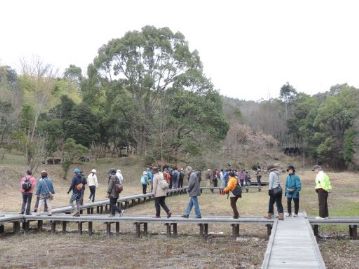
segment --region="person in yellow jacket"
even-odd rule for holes
[[[328,218],[329,215],[328,210],[328,204],[327,202],[329,193],[332,189],[329,177],[323,170],[320,165],[315,165],[312,170],[316,172],[317,174],[315,180],[315,185],[316,183],[315,189],[318,194],[319,208],[319,217],[316,217],[320,219]]]
[[[238,219],[239,218],[239,214],[236,203],[239,198],[241,198],[241,194],[237,195],[237,196],[232,193],[233,189],[234,191],[235,189],[238,184],[238,180],[235,176],[235,172],[233,171],[232,170],[229,174],[229,179],[226,187],[224,188],[223,193],[224,193],[228,194],[230,191],[230,202],[233,212],[233,217],[234,219]]]

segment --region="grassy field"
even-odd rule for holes
[[[164,235],[165,227],[161,225],[149,225],[150,236],[135,240],[133,224],[121,225],[121,237],[106,238],[103,225],[94,226],[96,233],[93,237],[77,235],[73,226],[74,233],[64,235],[44,233],[39,234],[33,231],[26,235],[6,236],[0,238],[0,268],[148,268],[152,267],[163,268],[260,268],[266,246],[266,228],[259,225],[241,225],[239,238],[230,238],[230,227],[225,225],[210,225],[209,230],[211,234],[207,240],[198,237],[198,227],[191,225],[182,225],[178,226],[180,238],[168,238]],[[359,268],[356,261],[358,256],[358,241],[342,240],[335,240],[335,238],[345,238],[348,232],[347,226],[325,226],[320,229],[326,239],[319,242],[326,263],[329,268]],[[359,174],[349,172],[329,173],[334,191],[329,195],[329,211],[331,216],[359,216]],[[105,198],[107,178],[107,171],[112,167],[121,169],[125,178],[125,189],[122,195],[141,193],[139,178],[144,168],[134,159],[126,158],[121,160],[104,159],[94,163],[85,163],[80,166],[86,173],[94,167],[98,171],[100,186],[97,192],[97,199]],[[19,179],[25,169],[22,158],[18,156],[10,156],[0,162],[0,196],[0,212],[18,212],[20,207]],[[261,216],[266,214],[268,199],[266,188],[263,188],[262,193],[253,188],[239,200],[238,205],[241,216]],[[226,196],[215,194],[205,191],[199,200],[203,216],[209,215],[232,216],[232,211]],[[318,214],[317,198],[314,189],[314,172],[304,170],[298,172],[303,184],[300,209],[313,216]],[[61,166],[51,165],[44,165],[37,170],[46,169],[54,181],[56,193],[54,206],[67,205],[69,197],[66,192],[71,180],[63,180]],[[167,198],[167,203],[174,215],[181,215],[188,202],[188,195]],[[126,210],[126,215],[154,215],[154,204],[151,202]],[[40,255],[32,255],[29,246],[39,246]],[[203,181],[201,185],[206,186],[209,182]],[[281,179],[284,184],[284,174]],[[24,258],[18,259],[19,254]],[[286,209],[285,198],[283,204]]]

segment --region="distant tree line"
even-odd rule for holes
[[[83,76],[81,68],[70,64],[61,77],[56,73],[53,67],[45,64],[40,59],[35,59],[31,62],[22,61],[22,69],[19,74],[9,66],[0,66],[0,149],[2,153],[15,148],[25,154],[28,166],[33,169],[46,157],[61,153],[65,166],[74,161],[68,156],[91,153],[94,157],[100,157],[109,152],[118,156],[122,149],[144,156],[147,162],[153,162],[159,160],[170,162],[186,161],[193,156],[199,155],[203,149],[218,146],[220,141],[224,139],[228,130],[228,124],[223,114],[221,97],[203,71],[203,67],[197,51],[190,51],[184,36],[180,32],[174,33],[169,29],[146,26],[140,31],[127,32],[122,38],[111,40],[100,48],[95,59],[88,67],[87,76]]]

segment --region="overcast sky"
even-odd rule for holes
[[[287,82],[291,83],[297,90],[311,94],[320,91],[327,91],[333,84],[344,83],[359,87],[359,6],[358,1],[284,0],[211,1],[189,0],[103,0],[99,1],[61,0],[1,0],[0,5],[0,64],[19,68],[19,58],[29,58],[33,55],[40,56],[44,61],[57,67],[62,71],[70,64],[79,65],[86,73],[86,68],[96,55],[98,48],[113,38],[121,38],[126,31],[139,30],[146,25],[153,25],[157,27],[169,27],[174,31],[181,31],[188,41],[191,49],[198,49],[207,75],[223,95],[250,100],[258,100],[262,98],[277,97],[281,86]]]

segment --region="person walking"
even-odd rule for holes
[[[186,208],[183,216],[181,217],[188,218],[193,207],[195,208],[195,212],[196,218],[201,218],[201,213],[198,200],[198,196],[200,196],[201,195],[199,178],[198,176],[198,172],[197,171],[193,171],[192,167],[188,166],[187,168],[186,166],[186,171],[189,175],[189,179],[188,192],[190,199],[187,208]]]
[[[226,187],[223,191],[223,194],[229,194],[229,192],[231,192],[229,196],[230,198],[230,204],[232,208],[233,212],[233,218],[235,219],[239,218],[239,212],[236,204],[238,199],[242,197],[241,194],[242,193],[240,184],[239,183],[234,171],[231,171],[229,174],[229,179],[228,183]]]
[[[51,179],[48,178],[48,174],[44,169],[41,173],[41,180],[39,180],[38,186],[37,188],[36,195],[40,197],[39,203],[38,214],[39,216],[42,212],[42,208],[45,208],[45,204],[47,204],[48,211],[48,215],[51,216],[52,214],[52,209],[51,202],[53,199],[55,193],[53,184]]]
[[[292,199],[294,202],[294,214],[293,216],[296,217],[298,216],[299,208],[299,193],[301,190],[301,182],[300,177],[295,174],[295,168],[293,165],[289,165],[287,169],[288,175],[286,179],[285,190],[285,195],[287,198],[287,209],[288,213],[287,215],[288,217],[292,216],[292,206],[291,205]]]
[[[142,186],[142,190],[143,194],[146,194],[147,190],[147,186],[149,183],[148,175],[147,171],[143,171],[143,173],[140,180]]]
[[[36,213],[38,210],[40,200],[40,196],[38,195],[37,194],[37,190],[39,185],[42,180],[43,182],[43,178],[41,177],[40,177],[37,183],[36,187],[36,191],[35,193],[36,197],[36,201],[34,207],[34,211],[32,212]],[[44,211],[47,212],[48,212],[47,202],[45,200],[44,205]]]
[[[94,202],[95,200],[96,189],[98,186],[98,182],[96,173],[98,172],[94,169],[92,169],[90,174],[88,175],[87,180],[88,185],[90,190],[89,202]]]
[[[262,186],[261,180],[262,176],[261,169],[258,167],[257,166],[256,172],[256,176],[258,188],[258,191],[261,191],[261,184]]]
[[[183,184],[185,173],[184,174],[184,170],[182,167],[179,172],[179,188],[183,188]]]
[[[20,183],[20,190],[22,194],[22,204],[20,214],[23,214],[30,215],[31,209],[31,204],[32,196],[36,186],[36,179],[32,176],[32,172],[28,169],[25,176],[21,178]]]
[[[123,187],[120,180],[116,174],[116,170],[114,169],[110,169],[109,182],[107,192],[110,203],[111,212],[110,217],[114,217],[117,211],[122,217],[123,212],[121,209],[121,207],[117,206],[117,201],[119,197],[119,195],[122,191]]]
[[[243,187],[245,183],[246,174],[244,169],[240,169],[242,170],[238,173],[238,177],[240,181],[241,187]]]
[[[270,165],[269,167],[268,165],[269,177],[269,185],[268,194],[270,198],[269,201],[268,215],[264,217],[271,219],[274,213],[274,209],[273,207],[275,202],[277,208],[278,214],[278,219],[280,220],[284,220],[282,201],[282,188],[280,182],[280,174],[279,165]]]
[[[329,176],[325,173],[320,165],[315,165],[312,170],[313,171],[317,173],[315,180],[316,185],[315,187],[315,191],[316,191],[318,195],[319,207],[319,217],[315,217],[318,219],[327,219],[329,216],[328,208],[328,204],[327,200],[328,200],[329,193],[332,189],[332,188]]]
[[[80,216],[80,214],[81,198],[83,194],[83,179],[81,175],[81,172],[79,168],[75,168],[73,172],[74,172],[74,175],[71,184],[67,193],[69,194],[72,190],[72,194],[69,203],[71,205],[73,213],[73,216],[78,217]],[[76,209],[75,211],[74,202],[76,202]]]
[[[153,172],[154,176],[153,181],[153,191],[155,199],[156,218],[160,218],[160,206],[164,209],[167,214],[167,218],[170,218],[172,214],[170,210],[167,206],[165,202],[165,199],[167,194],[166,192],[169,187],[168,183],[165,179],[163,173],[159,172],[159,171],[158,167],[153,167]]]

